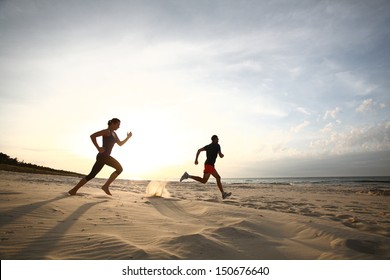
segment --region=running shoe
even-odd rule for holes
[[[225,199],[231,196],[232,193],[230,191],[229,193],[225,192],[222,194],[222,198]]]
[[[189,174],[186,172],[185,172],[180,179],[180,183],[181,182],[184,180],[189,178]]]

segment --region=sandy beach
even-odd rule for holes
[[[70,196],[66,193],[80,179],[71,177],[16,173],[0,171],[1,229],[0,256],[2,260],[17,259],[60,259],[73,260],[84,259],[91,260],[122,259],[182,259],[187,260],[210,259],[258,259],[281,260],[352,259],[390,259],[390,196],[363,189],[327,189],[320,186],[295,188],[287,185],[275,186],[234,185],[225,187],[234,193],[230,200],[222,200],[214,184],[201,185],[193,182],[160,182],[117,180],[111,188],[112,197],[106,195],[99,187],[103,181],[95,179],[82,188],[77,196]]]

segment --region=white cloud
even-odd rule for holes
[[[320,152],[334,154],[344,154],[353,152],[372,151],[383,151],[390,150],[390,122],[388,121],[369,127],[353,127],[348,130],[339,132],[335,131],[333,124],[328,124],[320,131],[325,133],[324,137],[311,142],[311,147]]]
[[[249,108],[252,108],[251,111],[253,113],[260,116],[267,116],[277,118],[282,118],[287,116],[288,114],[283,103],[277,100],[268,99],[258,96],[258,97],[251,99],[247,98],[246,103],[247,107],[244,109],[247,113]],[[236,105],[238,104],[237,102]]]
[[[291,69],[290,68],[289,72],[292,78],[295,79],[301,76],[302,72],[302,68],[300,67],[296,67]]]
[[[303,129],[309,125],[310,125],[310,122],[306,120],[304,122],[296,126],[291,128],[291,131],[295,133],[297,133],[301,131]]]
[[[364,113],[364,112],[372,110],[373,106],[373,100],[371,99],[367,99],[363,101],[356,110],[356,111],[360,113]]]
[[[50,115],[56,116],[55,132],[50,135],[30,133],[32,143],[57,145],[81,155],[85,149],[76,143],[98,124],[106,124],[106,118],[116,116],[123,119],[123,126],[134,130],[134,138],[126,149],[134,149],[132,158],[142,157],[143,145],[156,154],[161,144],[173,152],[168,157],[165,150],[155,163],[165,167],[167,157],[179,165],[188,147],[197,147],[200,135],[215,131],[223,137],[229,160],[223,162],[245,165],[248,160],[311,156],[316,158],[319,154],[384,149],[389,141],[389,127],[375,124],[388,118],[388,98],[384,89],[388,88],[385,72],[379,69],[388,69],[388,60],[380,57],[381,67],[371,67],[385,51],[386,41],[382,35],[388,33],[385,24],[389,15],[376,4],[368,4],[364,1],[353,4],[346,0],[336,2],[284,1],[244,1],[225,0],[217,1],[175,1],[155,1],[114,1],[108,5],[103,1],[61,1],[38,1],[32,4],[28,1],[0,1],[1,10],[0,29],[3,39],[0,48],[0,96],[0,113],[7,132],[0,144],[14,143],[15,139],[21,139],[22,127],[32,128]],[[364,121],[367,127],[351,122],[358,120],[356,112],[363,113],[374,109],[379,110]],[[165,142],[155,141],[163,136],[168,140],[190,125],[191,129]],[[356,95],[363,96],[361,104],[356,103]],[[24,148],[27,144],[20,140],[17,145]],[[16,115],[30,115],[28,120]],[[340,118],[350,126],[340,125]],[[253,152],[261,145],[261,153]],[[183,144],[176,145],[179,138]],[[86,145],[90,148],[87,136]]]
[[[329,123],[325,125],[320,131],[322,133],[328,133],[332,132],[334,127],[333,123]]]
[[[336,107],[336,108],[332,110],[328,110],[326,111],[324,116],[323,119],[326,120],[330,118],[336,119],[337,115],[341,112],[341,109],[338,107]]]
[[[351,90],[353,94],[359,95],[363,96],[368,95],[375,91],[378,87],[377,85],[372,84],[364,79],[364,78],[358,76],[358,74],[347,71],[345,72],[340,72],[336,74],[337,79],[343,84]]]
[[[301,107],[296,108],[297,111],[306,115],[311,115],[311,113],[308,109]]]

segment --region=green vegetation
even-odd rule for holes
[[[41,166],[29,163],[21,162],[16,158],[12,158],[6,154],[0,152],[0,170],[10,171],[15,172],[32,173],[41,174],[60,175],[67,176],[81,177],[85,175],[73,172],[61,170],[57,170],[52,168]]]

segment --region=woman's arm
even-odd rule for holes
[[[97,137],[105,136],[109,135],[109,130],[107,129],[105,129],[94,133],[91,135],[90,136],[92,142],[99,152],[99,153],[103,153],[105,151],[104,147],[100,147],[97,142]]]
[[[113,132],[115,137],[117,141],[117,144],[120,146],[124,145],[132,136],[132,132],[128,132],[127,135],[127,137],[122,141],[119,139],[115,132]]]

